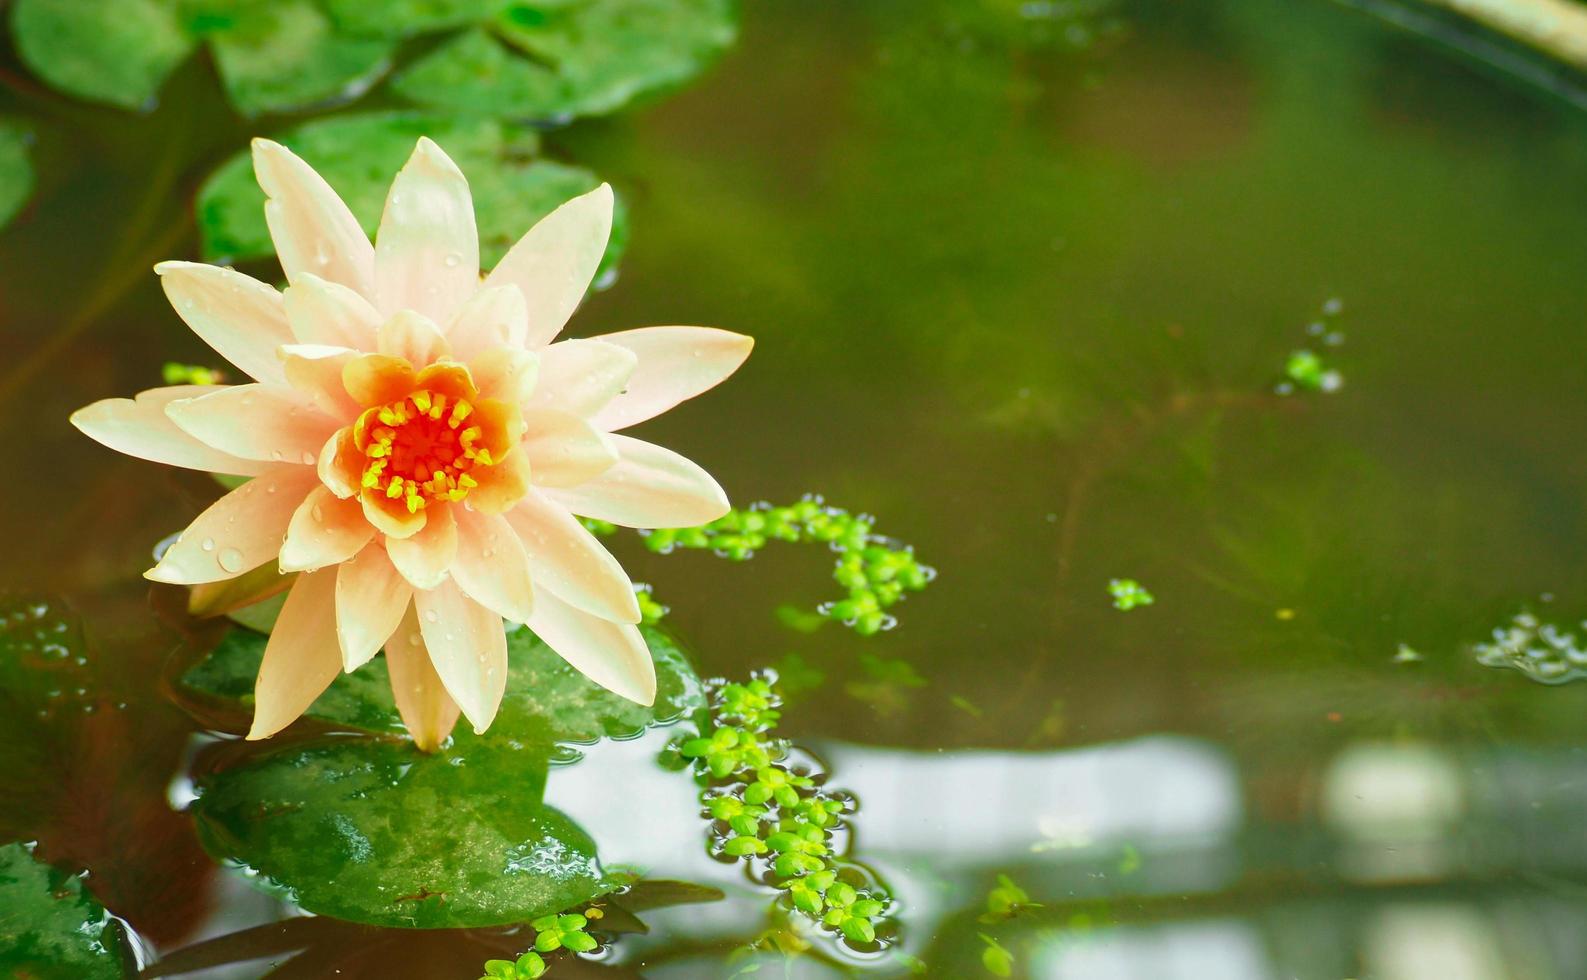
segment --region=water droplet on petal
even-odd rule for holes
[[[222,550],[218,556],[218,562],[223,569],[229,572],[240,572],[243,568],[243,556],[240,550],[229,547]]]
[[[211,538],[205,538],[201,543],[201,549],[207,552],[215,550],[215,541]]]
[[[433,610],[426,610],[424,614],[424,618],[427,622],[434,623],[438,622],[438,614]]]

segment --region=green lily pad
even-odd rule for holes
[[[227,9],[235,11],[225,29],[211,35],[211,46],[218,71],[232,105],[245,115],[287,110],[357,97],[388,69],[396,43],[383,39],[351,36],[339,33],[324,11],[311,0],[272,0],[268,3],[227,4]]]
[[[13,844],[0,848],[0,975],[35,980],[98,980],[135,976],[136,966],[131,945],[123,927],[85,892],[81,875],[70,875],[34,859],[31,844]]]
[[[337,681],[307,712],[320,722],[368,735],[326,737],[285,747],[200,778],[193,808],[204,844],[216,856],[249,866],[307,910],[363,923],[412,928],[463,928],[518,923],[588,901],[626,883],[601,871],[593,842],[569,818],[541,803],[549,765],[579,758],[562,743],[632,736],[695,711],[705,702],[702,687],[676,644],[661,630],[645,630],[658,666],[658,698],[652,709],[635,705],[588,682],[524,628],[510,634],[507,692],[495,723],[484,736],[460,728],[443,752],[427,756],[389,735],[401,730],[382,657]],[[246,705],[266,639],[236,628],[206,661],[190,669],[182,678],[184,688]]]
[[[277,137],[320,172],[343,198],[368,233],[375,234],[389,185],[421,136],[430,136],[449,153],[470,181],[481,240],[481,260],[489,269],[534,223],[563,202],[598,185],[598,178],[582,169],[533,158],[540,142],[533,130],[487,119],[404,112],[382,112],[339,116],[306,124]],[[197,212],[204,252],[211,261],[241,261],[272,256],[274,251],[263,216],[264,197],[254,181],[250,156],[245,150],[227,161],[206,182],[199,192]],[[620,202],[602,269],[614,266],[626,240],[626,213]]]
[[[702,685],[675,639],[658,627],[641,627],[656,664],[658,687],[654,706],[640,706],[594,684],[571,667],[525,627],[508,634],[509,671],[504,699],[487,738],[505,738],[532,746],[561,762],[577,758],[577,753],[557,750],[558,744],[591,742],[603,737],[631,738],[653,725],[674,723],[699,709],[706,701]],[[393,699],[383,656],[349,674],[341,674],[308,710],[305,716],[336,728],[385,735],[405,732]],[[185,673],[180,682],[189,691],[234,702],[251,711],[252,691],[268,637],[239,627],[230,631],[213,652]]]
[[[348,33],[392,37],[407,37],[427,32],[476,24],[498,13],[506,4],[507,0],[324,0],[324,4],[339,27]]]
[[[27,127],[14,120],[0,118],[0,228],[10,222],[32,194],[34,183],[34,172],[28,150],[32,135]]]
[[[565,815],[540,803],[548,765],[545,754],[502,740],[460,736],[454,752],[426,757],[404,743],[370,738],[338,738],[286,749],[201,780],[193,809],[203,844],[216,856],[236,860],[260,873],[308,911],[367,924],[414,928],[483,927],[521,922],[588,901],[619,885],[601,870],[593,841]]]
[[[612,112],[643,96],[681,84],[704,70],[737,39],[737,12],[732,0],[544,0],[509,4],[489,25],[515,52],[479,31],[460,36],[420,59],[393,79],[393,88],[406,99],[430,108],[493,113],[533,119],[558,119]]]
[[[174,0],[15,0],[11,14],[12,37],[22,61],[36,74],[55,89],[80,98],[135,109],[151,105],[165,79],[192,51],[197,41],[185,30]]]
[[[564,82],[555,71],[512,51],[484,28],[460,33],[408,67],[391,81],[393,91],[416,104],[439,109],[464,109],[492,115],[521,118],[545,118],[559,113],[564,102]]]
[[[245,115],[295,110],[358,95],[387,70],[396,41],[343,33],[315,0],[17,0],[12,15],[13,35],[24,62],[47,83],[64,92],[85,99],[135,109],[149,107],[167,78],[204,40],[210,43],[223,86],[232,104]]]

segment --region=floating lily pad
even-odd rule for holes
[[[565,102],[563,79],[554,71],[515,52],[483,28],[457,34],[394,78],[391,85],[398,94],[417,104],[440,109],[463,109],[492,115],[522,118],[543,118],[559,114]]]
[[[494,16],[507,5],[508,0],[324,0],[325,6],[339,27],[350,33],[379,36],[406,37],[426,32],[475,24]]]
[[[641,733],[649,726],[677,721],[705,704],[702,686],[676,642],[660,628],[644,627],[643,632],[656,664],[658,685],[655,705],[643,707],[599,687],[572,668],[528,630],[521,628],[508,635],[509,672],[503,703],[486,739],[507,738],[565,760],[577,756],[555,750],[556,743],[589,742],[602,737],[627,738]],[[306,713],[308,717],[342,729],[379,734],[404,733],[392,696],[383,656],[349,674],[341,674]],[[192,692],[233,701],[251,711],[253,686],[268,638],[251,630],[233,629],[209,656],[184,674],[181,684]]]
[[[22,61],[50,86],[76,97],[134,109],[149,107],[169,73],[189,55],[197,42],[183,25],[174,0],[16,0],[11,11],[12,37]]]
[[[0,119],[0,228],[9,223],[30,197],[34,186],[34,172],[28,150],[32,135],[25,126],[14,120]]]
[[[525,628],[510,634],[507,693],[492,729],[481,737],[462,728],[442,753],[424,756],[406,742],[382,736],[401,730],[382,658],[338,679],[307,713],[323,723],[371,735],[333,736],[280,749],[201,778],[193,808],[204,844],[215,856],[244,863],[309,911],[369,924],[422,928],[482,927],[522,922],[590,900],[625,883],[602,872],[593,842],[566,816],[540,802],[550,764],[579,758],[560,743],[637,735],[648,726],[676,719],[703,705],[702,687],[675,643],[657,629],[645,633],[659,670],[657,706],[645,709],[599,688],[576,673]],[[208,660],[186,672],[184,687],[246,706],[266,638],[249,631],[235,629]]]
[[[339,34],[329,17],[313,0],[272,0],[268,3],[227,3],[225,10],[234,11],[228,24],[211,35],[211,45],[217,68],[232,104],[245,115],[300,108],[331,101],[343,101],[359,96],[387,70],[396,45],[389,40]]]
[[[377,231],[390,181],[410,155],[419,136],[430,136],[448,152],[469,179],[481,238],[481,262],[489,269],[534,223],[563,202],[598,185],[599,180],[587,170],[533,158],[540,144],[534,131],[495,120],[402,112],[384,112],[341,116],[306,124],[277,137],[316,168],[346,201],[368,233]],[[204,251],[212,261],[239,261],[269,257],[274,251],[263,216],[264,197],[254,181],[250,155],[244,150],[222,165],[200,189],[197,211]],[[602,269],[614,266],[626,239],[626,216],[620,202]]]
[[[31,845],[13,844],[0,848],[0,975],[35,980],[102,980],[135,976],[136,970],[132,949],[124,928],[82,888],[82,875],[70,875],[34,859]]]
[[[593,841],[565,815],[540,803],[548,764],[546,755],[501,739],[469,739],[465,750],[425,757],[404,743],[363,737],[334,739],[281,751],[202,780],[194,809],[203,842],[213,854],[241,861],[284,889],[297,904],[314,913],[370,924],[419,928],[481,927],[521,922],[585,902],[617,887],[600,868]]]
[[[298,109],[360,94],[388,68],[395,41],[341,32],[316,0],[17,0],[12,17],[13,34],[24,62],[52,87],[82,98],[135,109],[150,106],[167,78],[201,42],[209,41],[228,99],[245,115]]]
[[[643,96],[675,86],[699,74],[736,40],[737,12],[732,0],[560,0],[548,3],[511,3],[488,25],[507,46],[480,31],[462,35],[426,55],[396,77],[392,85],[403,97],[430,108],[503,114],[521,118],[553,119],[610,113]]]

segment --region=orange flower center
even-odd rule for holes
[[[470,471],[497,463],[484,442],[486,434],[481,425],[468,423],[476,408],[468,398],[420,388],[399,400],[364,410],[354,427],[354,443],[368,460],[362,474],[362,485],[404,505],[410,514],[435,501],[461,501],[478,483]]]

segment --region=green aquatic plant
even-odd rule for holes
[[[202,767],[191,809],[201,840],[214,857],[251,867],[259,884],[290,892],[306,910],[364,924],[408,928],[481,928],[518,924],[573,910],[629,885],[600,865],[596,843],[571,819],[541,799],[551,766],[579,761],[578,745],[604,737],[626,738],[687,716],[706,705],[703,689],[682,652],[665,633],[648,625],[642,631],[659,678],[656,703],[643,707],[598,687],[569,666],[526,628],[509,633],[505,692],[497,718],[487,734],[459,730],[438,754],[417,753],[399,737],[405,728],[393,696],[386,658],[378,657],[357,672],[340,674],[304,714],[311,729],[355,734],[311,739],[229,760],[230,765]],[[233,629],[214,651],[176,678],[182,705],[208,728],[234,732],[245,729],[267,639],[249,630]]]
[[[1484,666],[1513,669],[1540,683],[1559,684],[1587,677],[1587,646],[1569,626],[1546,621],[1528,609],[1515,614],[1505,623],[1493,629],[1488,639],[1473,646],[1477,661]],[[1587,630],[1587,621],[1582,621],[1577,627]]]
[[[1291,395],[1299,391],[1317,393],[1331,393],[1339,390],[1344,382],[1342,373],[1330,364],[1327,358],[1309,346],[1292,351],[1286,360],[1283,369],[1284,379],[1276,385],[1275,390],[1278,395]],[[1344,335],[1336,327],[1336,321],[1344,309],[1340,299],[1332,298],[1324,303],[1319,316],[1308,325],[1307,334],[1324,345],[1336,347],[1344,343]]]
[[[164,383],[168,385],[214,385],[222,383],[225,378],[224,372],[204,366],[185,364],[177,362],[166,362],[162,367],[161,376]]]
[[[83,885],[84,874],[69,874],[36,859],[32,845],[18,843],[0,847],[0,975],[18,978],[72,977],[76,980],[115,980],[137,976],[133,947],[122,925],[90,896]]]
[[[984,933],[977,933],[984,946],[981,955],[981,962],[986,971],[997,977],[1011,977],[1014,965],[1014,956],[1009,950],[992,937]]]
[[[868,704],[882,714],[895,714],[907,708],[911,691],[926,686],[927,680],[920,676],[911,663],[899,658],[884,658],[867,653],[860,655],[859,662],[865,675],[864,679],[851,679],[844,684],[844,691],[850,697]]]
[[[717,826],[710,845],[713,852],[724,857],[760,861],[769,883],[781,891],[792,908],[851,943],[864,946],[877,942],[877,926],[886,919],[894,903],[884,888],[859,868],[834,853],[833,836],[842,828],[853,801],[823,789],[818,772],[789,764],[789,744],[772,734],[781,715],[775,675],[768,672],[741,683],[717,681],[710,684],[710,708],[702,714],[698,734],[675,744],[678,755],[692,762],[704,788],[701,795],[702,810]]]
[[[988,924],[1015,917],[1024,911],[1041,908],[1041,904],[1032,902],[1029,895],[1006,874],[998,874],[997,885],[989,891],[986,901],[986,911],[980,918],[980,922]]]
[[[548,968],[543,957],[537,951],[531,950],[524,953],[515,960],[488,960],[484,965],[484,975],[479,980],[536,980],[546,974]]]
[[[1113,604],[1116,609],[1127,611],[1141,606],[1152,605],[1155,601],[1154,596],[1135,579],[1111,579],[1108,584],[1108,591],[1113,600]]]
[[[702,71],[736,40],[737,14],[732,0],[560,0],[551,4],[501,0],[15,0],[10,19],[13,41],[24,63],[42,80],[68,95],[134,110],[150,106],[169,77],[200,47],[207,47],[229,102],[243,116],[317,108],[356,100],[396,69],[388,91],[398,99],[429,108],[548,121],[612,112],[643,96],[682,83]],[[410,39],[420,39],[418,59],[403,64]]]
[[[911,592],[920,592],[936,577],[935,569],[919,562],[911,547],[874,533],[874,519],[825,504],[820,496],[809,495],[792,505],[776,506],[765,503],[733,509],[719,519],[698,527],[653,529],[642,532],[644,543],[653,552],[666,555],[678,549],[707,550],[731,561],[746,561],[772,541],[826,543],[838,556],[832,578],[848,592],[845,598],[821,604],[815,612],[824,619],[841,622],[863,635],[873,635],[896,625],[896,618],[887,611]],[[611,533],[610,525],[604,528],[588,524],[595,533]]]

